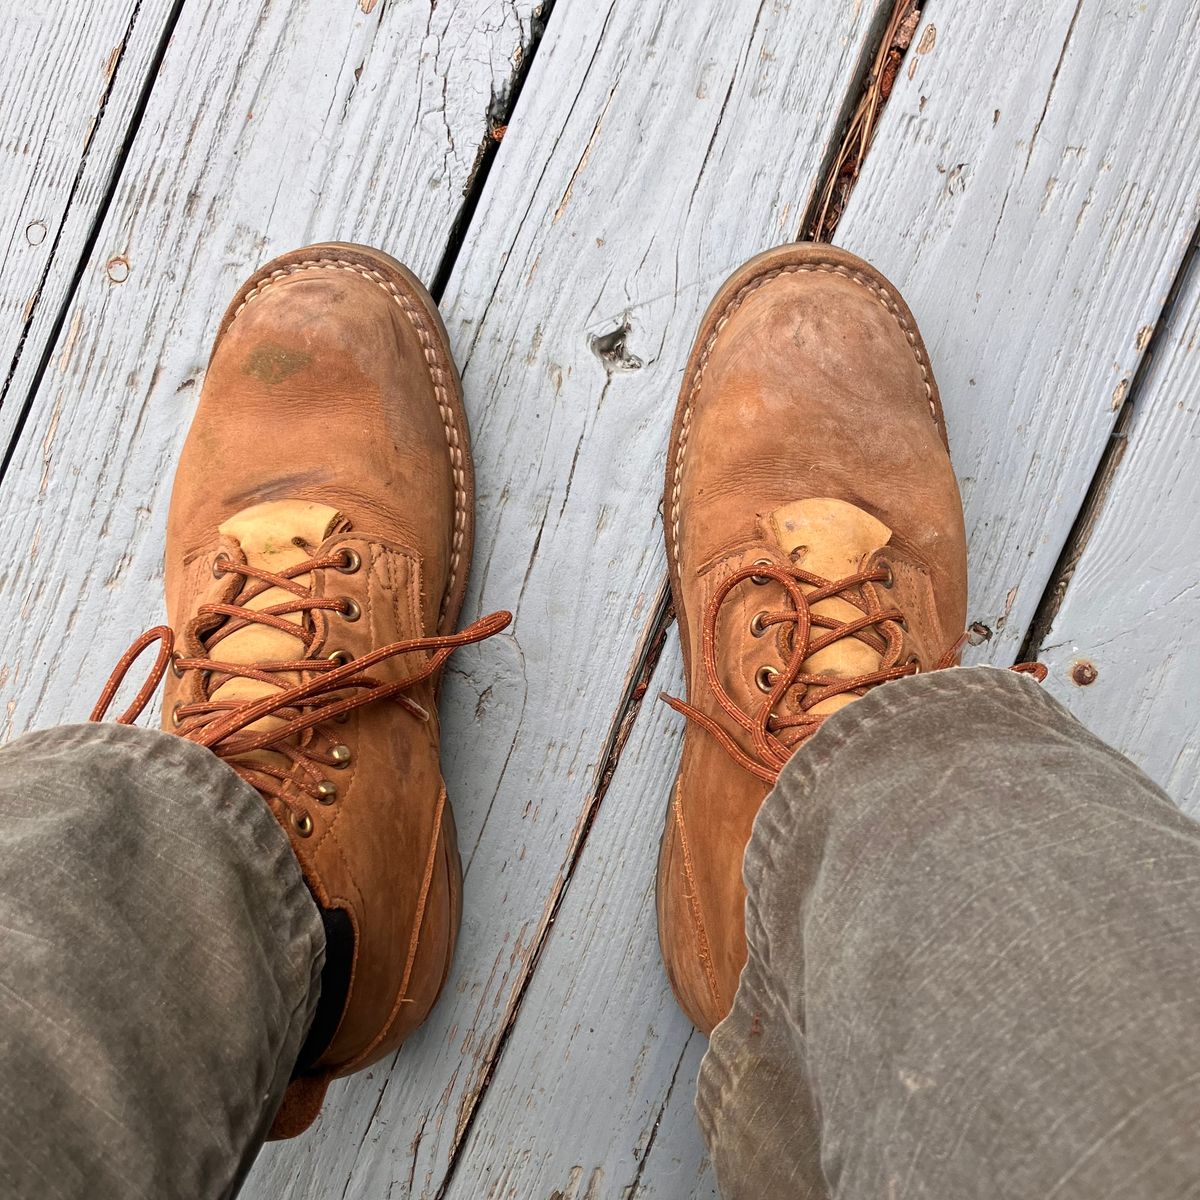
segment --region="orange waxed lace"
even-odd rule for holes
[[[511,614],[503,611],[491,614],[453,634],[413,638],[389,644],[347,662],[310,658],[254,664],[222,662],[210,657],[174,659],[175,631],[163,624],[143,633],[118,661],[89,719],[102,721],[128,671],[149,646],[159,642],[157,658],[147,678],[127,709],[116,720],[130,725],[146,707],[172,662],[176,671],[199,670],[208,675],[207,695],[228,678],[241,677],[276,684],[270,676],[285,672],[305,672],[312,677],[257,700],[204,701],[179,706],[180,735],[206,747],[226,761],[255,750],[270,750],[284,756],[309,779],[299,779],[292,772],[259,761],[229,763],[251,786],[293,808],[284,786],[288,781],[312,797],[320,795],[312,781],[319,775],[306,760],[329,766],[336,762],[310,745],[291,746],[287,740],[298,734],[311,734],[317,726],[375,702],[394,699],[419,719],[429,719],[424,709],[402,693],[435,675],[455,649],[493,636],[511,624]],[[241,604],[204,604],[189,627],[194,632],[216,617],[225,619],[203,645],[209,651],[229,634],[252,623],[267,625],[299,638],[309,650],[317,639],[313,628],[282,620],[283,613],[342,608],[340,600],[315,596],[292,577],[344,564],[342,555],[309,559],[279,574],[221,559],[223,571],[259,581],[243,592]],[[384,683],[364,673],[391,658],[426,651],[429,656],[420,668],[399,681]],[[244,603],[271,586],[293,592],[298,599],[252,611]],[[271,715],[284,721],[272,729],[244,733],[248,726]]]
[[[706,680],[722,710],[749,735],[757,758],[746,752],[719,722],[689,703],[664,695],[667,704],[713,736],[735,763],[772,787],[795,748],[815,732],[829,714],[813,714],[807,710],[836,695],[865,690],[881,683],[919,673],[920,667],[914,657],[901,664],[903,612],[881,605],[875,586],[891,576],[883,566],[832,582],[800,568],[761,561],[732,573],[713,595],[704,615],[701,646]],[[750,578],[759,584],[771,578],[784,587],[794,608],[761,615],[759,625],[763,628],[786,623],[794,624],[790,656],[755,715],[743,711],[721,683],[716,658],[716,629],[721,608],[732,589]],[[802,663],[842,637],[855,637],[881,655],[881,668],[855,676],[844,677],[803,672]],[[846,622],[812,611],[812,604],[836,596],[863,610],[863,617]],[[785,718],[772,712],[790,689],[804,687],[800,716]],[[963,634],[936,663],[934,669],[955,667],[969,635]],[[1040,683],[1046,676],[1046,667],[1037,663],[1020,663],[1010,669],[1034,675]],[[773,735],[787,729],[798,731],[790,744]],[[814,628],[830,631],[814,638]]]

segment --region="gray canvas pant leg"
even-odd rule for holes
[[[1128,761],[1090,735],[1031,680],[992,668],[931,673],[885,685],[833,716],[790,762],[757,819],[745,863],[749,957],[731,1015],[715,1031],[701,1070],[697,1107],[724,1197],[770,1200],[810,1197],[843,1200],[1166,1200],[1200,1196],[1200,829]]]
[[[324,951],[324,929],[285,836],[258,795],[206,749],[160,732],[106,724],[66,727],[28,735],[0,750],[0,1194],[22,1200],[169,1198],[204,1200],[233,1194],[253,1159],[280,1101],[315,1006]]]

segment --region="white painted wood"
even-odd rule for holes
[[[696,1118],[694,1100],[699,1066],[708,1040],[695,1030],[689,1041],[662,1114],[653,1146],[629,1200],[719,1200],[715,1180]]]
[[[1138,391],[1126,449],[1040,657],[1052,670],[1046,685],[1093,731],[1137,762],[1190,814],[1200,818],[1200,524],[1200,271],[1192,269]],[[1072,682],[1071,669],[1082,660],[1097,667],[1095,682],[1083,687]]]
[[[1048,92],[1071,15],[1040,7],[1024,16],[1013,6],[1002,16],[956,10],[950,45],[959,47],[940,66],[941,106],[926,119],[905,112],[902,85],[899,117],[879,135],[840,240],[884,263],[911,296],[931,344],[952,416],[960,427],[969,410],[980,357],[1015,390],[1028,389],[1026,403],[1045,428],[1064,415],[1053,388],[1084,385],[1112,369],[1106,331],[1139,323],[1143,309],[1157,310],[1191,229],[1194,163],[1161,143],[1146,166],[1145,130],[1093,102],[1074,56],[1082,54],[1092,70],[1116,75],[1144,29],[1135,22],[1123,34],[1082,14],[1057,85],[1069,99],[1087,98],[1085,128],[1114,132],[1105,145],[1110,167],[1089,183],[1104,220],[1057,209],[1035,169],[1071,156],[1076,132]],[[535,1186],[583,1196],[596,1171],[604,1171],[602,1195],[620,1196],[645,1135],[644,1106],[665,1094],[662,1078],[651,1091],[631,1067],[643,1053],[675,1062],[687,1028],[661,1022],[666,983],[637,954],[658,958],[648,906],[656,846],[678,751],[677,734],[653,700],[656,684],[642,707],[466,1147],[450,1197],[464,1197],[486,1177],[485,1196],[540,1194]],[[683,1088],[679,1071],[634,1195],[671,1197],[714,1194],[691,1109],[694,1074]],[[1001,233],[1018,248],[993,263],[985,246],[1005,207],[1002,190],[990,212],[944,211],[958,194],[937,169],[938,150],[964,146],[973,136],[972,150],[995,174],[984,196],[1031,158],[1031,183],[1015,179]],[[1023,249],[1041,237],[1070,272],[1067,285],[1056,290],[1049,266],[1036,280],[1058,308],[1040,315],[1062,347],[1037,345],[1024,305],[1012,299],[1038,256]],[[1106,175],[1142,167],[1153,177],[1149,213],[1124,221]],[[1080,502],[1111,419],[1110,388],[1103,395],[1103,416],[1069,483],[1071,497]],[[994,106],[976,129],[970,114],[991,101],[997,88],[1013,121],[999,150],[992,150]],[[1035,603],[1074,514],[1054,527],[1029,590]],[[1025,64],[1032,58],[1045,69],[1042,91],[1030,90],[1031,74],[996,72],[997,60]],[[632,1112],[609,1093],[614,1075],[636,1079]],[[997,401],[991,414],[991,445],[1001,439],[1013,408]],[[672,633],[660,671],[678,685],[677,641]],[[1014,131],[1035,124],[1047,107],[1033,155]],[[925,60],[918,57],[909,102],[919,110]],[[1146,51],[1163,64],[1174,51],[1161,37]],[[1039,46],[1056,15],[1063,17],[1057,44]],[[1059,464],[1032,482],[1044,492],[1057,482]],[[1110,250],[1103,273],[1094,269],[1096,238]],[[989,307],[961,289],[986,281]],[[977,513],[986,496],[970,478],[964,481]],[[1178,82],[1162,104],[1184,104],[1186,85]],[[1122,366],[1131,375],[1140,351],[1133,346]],[[693,1072],[701,1050],[697,1037],[688,1051]],[[1070,205],[1081,178],[1062,184]],[[1033,344],[1027,364],[1011,348]],[[982,535],[979,517],[973,520],[977,553]],[[1037,204],[1022,199],[1029,186],[1037,189]],[[955,312],[965,306],[969,320],[956,324]],[[959,377],[967,399],[953,400]]]
[[[1200,212],[1200,90],[1200,7],[1191,0],[1117,0],[1102,5],[1075,0],[1009,0],[984,6],[931,1],[911,54],[899,79],[835,240],[875,262],[904,293],[921,326],[942,391],[956,466],[964,491],[972,573],[971,614],[998,634],[980,657],[1011,663],[1087,488],[1145,341],[1144,329],[1155,322]]]
[[[27,395],[112,173],[136,103],[149,71],[171,7],[169,0],[108,0],[100,5],[83,0],[35,0],[6,5],[0,51],[0,232],[4,269],[0,276],[0,455],[7,446],[23,400]]]
[[[504,604],[517,610],[511,638],[463,657],[447,691],[446,766],[467,863],[464,923],[449,1002],[439,1007],[417,1046],[403,1048],[346,1185],[348,1196],[433,1196],[491,1070],[498,1038],[512,1017],[575,843],[586,824],[597,769],[660,587],[664,565],[657,508],[670,417],[687,348],[712,291],[738,261],[790,231],[813,187],[875,13],[872,5],[823,6],[801,24],[784,7],[750,2],[713,7],[711,20],[671,0],[619,0],[606,8],[556,7],[447,293],[446,316],[463,365],[477,459],[479,544],[467,613]],[[545,1195],[569,1181],[571,1167],[625,1171],[656,1087],[647,1082],[640,1109],[608,1114],[614,1126],[588,1162],[554,1164]],[[607,366],[592,349],[591,338],[628,325],[626,357]],[[335,1147],[349,1136],[331,1107],[318,1134]],[[538,1109],[522,1132],[522,1145],[543,1141],[548,1109]],[[539,1170],[503,1156],[491,1168],[530,1182]],[[543,1008],[528,1026],[538,1036],[567,1037]],[[598,1092],[629,1087],[608,1077],[579,1082]],[[481,1114],[474,1128],[487,1143],[491,1118]],[[658,952],[647,937],[639,953],[653,965]]]
[[[663,0],[615,0],[606,8],[560,3],[447,293],[448,323],[465,372],[479,474],[479,544],[468,614],[503,604],[518,609],[512,635],[458,656],[445,697],[446,765],[468,869],[463,939],[449,993],[430,1024],[392,1063],[338,1086],[316,1131],[266,1153],[244,1194],[267,1197],[435,1195],[464,1124],[494,1068],[453,1186],[463,1196],[495,1179],[560,1190],[578,1165],[577,1200],[597,1167],[662,1198],[712,1194],[686,1097],[699,1043],[669,1011],[646,911],[650,873],[677,748],[648,696],[558,916],[572,936],[552,935],[518,1009],[541,933],[588,815],[599,762],[665,571],[657,508],[671,406],[699,312],[733,265],[796,229],[878,5],[820,6],[800,21],[785,7],[743,0],[702,11]],[[253,264],[285,246],[334,235],[378,242],[429,276],[440,255],[485,126],[484,111],[524,40],[529,8],[485,1],[352,6],[277,0],[262,6],[187,5],[131,158],[0,499],[7,554],[0,570],[0,617],[10,631],[0,658],[0,721],[6,734],[85,713],[119,650],[158,614],[166,485],[222,302]],[[935,47],[903,75],[838,240],[874,258],[905,290],[931,343],[968,492],[979,614],[992,625],[1017,565],[1033,550],[1004,637],[1015,639],[1050,567],[1107,430],[1109,397],[1137,363],[1136,331],[1153,318],[1195,215],[1195,16],[1181,0],[1080,7],[1058,5],[944,6],[929,0]],[[586,1155],[550,1139],[571,1134],[585,1089],[612,1098],[631,1050],[647,1060],[627,1107],[588,1113]],[[611,998],[596,1032],[561,1021],[601,1003],[572,977],[629,987],[642,1006]],[[530,1082],[518,1068],[557,1057],[596,1072]],[[588,339],[628,324],[626,359],[602,363]],[[629,921],[615,971],[593,926]],[[104,265],[117,254],[129,259],[129,280],[110,283]],[[664,1099],[661,1123],[639,1179],[636,1164]],[[1043,503],[1064,510],[1037,545]],[[510,1120],[522,1086],[533,1104],[523,1125]],[[506,1128],[530,1152],[524,1160],[502,1141]],[[673,641],[663,670],[678,670]]]
[[[695,1154],[703,1151],[692,1110],[697,1052],[703,1042],[670,995],[658,951],[655,908],[655,871],[664,804],[676,771],[682,733],[679,718],[656,698],[662,688],[680,694],[683,672],[674,658],[652,678],[644,702],[648,709],[623,753],[504,1050],[456,1169],[446,1200],[516,1200],[559,1193],[564,1200],[653,1195],[665,1178],[675,1181],[671,1190],[657,1192],[679,1200],[700,1173]],[[664,1108],[671,1108],[669,1137],[663,1137]]]

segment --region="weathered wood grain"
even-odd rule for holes
[[[656,825],[663,817],[657,799],[668,794],[677,764],[681,732],[679,718],[656,699],[663,687],[678,694],[683,678],[677,661],[652,676],[644,703],[649,707],[627,747],[588,837],[587,848],[573,877],[446,1195],[447,1200],[505,1200],[560,1193],[563,1200],[652,1195],[655,1180],[674,1178],[673,1200],[683,1197],[682,1176],[697,1184],[694,1154],[700,1143],[692,1108],[698,1037],[667,988],[658,952],[655,909]],[[677,1125],[665,1139],[660,1124],[665,1108],[670,1106]],[[683,1163],[674,1144],[677,1137],[688,1152]]]
[[[1011,0],[989,5],[958,5],[931,0],[835,240],[875,262],[903,292],[920,323],[940,385],[967,515],[972,578],[971,614],[996,634],[981,658],[1011,663],[1082,500],[1116,415],[1200,213],[1200,92],[1191,83],[1200,73],[1200,9],[1190,0],[1105,3]]]
[[[479,545],[467,612],[503,604],[517,610],[509,659],[491,645],[461,659],[447,689],[446,766],[466,860],[465,918],[452,987],[459,995],[438,1009],[415,1052],[403,1048],[346,1186],[350,1196],[434,1195],[491,1072],[500,1035],[512,1020],[578,842],[587,828],[603,759],[660,591],[663,563],[657,512],[669,418],[688,344],[711,291],[740,259],[791,230],[814,187],[877,11],[872,5],[829,6],[800,26],[783,6],[739,3],[709,22],[670,0],[556,8],[442,305],[462,364],[476,450]],[[501,1144],[491,1171],[524,1187],[539,1174]],[[648,1083],[642,1111],[614,1115],[613,1147],[646,1115],[655,1089]],[[542,1141],[540,1109],[532,1114],[521,1145]],[[331,1109],[319,1134],[336,1143],[345,1137]],[[571,1168],[608,1167],[580,1161],[547,1182],[547,1193],[569,1181]],[[614,1171],[627,1166],[632,1142],[612,1152]],[[490,1119],[482,1112],[471,1128],[487,1141]]]
[[[1128,25],[1099,22],[1081,12],[1062,66],[1056,70],[1072,12],[1013,6],[1001,14],[955,9],[946,38],[924,27],[912,80],[905,73],[837,240],[882,262],[915,304],[943,382],[958,454],[978,460],[964,486],[973,515],[973,553],[985,550],[986,500],[1004,515],[1017,502],[994,482],[981,489],[984,467],[1010,481],[1038,467],[1028,486],[1054,498],[1062,463],[1038,464],[1034,435],[1005,433],[1020,398],[1022,419],[1046,429],[1073,416],[1057,389],[1099,387],[1102,416],[1063,487],[1071,500],[1047,539],[1017,625],[1028,618],[1084,493],[1110,423],[1112,349],[1131,331],[1119,377],[1133,374],[1143,311],[1157,312],[1193,223],[1194,164],[1186,154],[1146,148],[1143,129],[1097,104],[1077,56],[1101,77],[1121,73],[1147,33],[1134,12]],[[657,957],[647,905],[652,868],[645,848],[656,846],[678,751],[678,731],[665,724],[652,690],[640,711],[471,1135],[452,1197],[461,1196],[489,1162],[499,1172],[486,1195],[515,1195],[533,1179],[582,1195],[597,1169],[605,1172],[601,1195],[621,1195],[634,1157],[647,1138],[642,1112],[668,1085],[662,1077],[650,1096],[631,1064],[641,1053],[671,1060],[685,1046],[686,1027],[662,1018],[666,985],[636,953]],[[710,1195],[711,1183],[691,1109],[695,1063],[685,1087],[679,1071],[633,1195]],[[631,1106],[587,1103],[593,1089],[610,1087],[614,1061],[634,1084]],[[962,208],[954,166],[980,161],[981,195]],[[1159,101],[1197,127],[1182,79],[1175,78]],[[1034,263],[1053,252],[1036,281],[1044,305],[1032,316],[1022,295]],[[672,631],[660,671],[678,687],[677,641]],[[1047,170],[1079,155],[1087,162],[1069,176],[1049,187]],[[1085,151],[1075,135],[1095,129],[1111,133],[1100,154]],[[1147,51],[1162,66],[1176,53],[1160,29]],[[942,101],[934,108],[924,73],[943,51],[936,80]],[[1020,73],[984,69],[987,57],[1023,64]],[[979,409],[974,398],[982,380],[991,406]],[[1140,170],[1150,181],[1131,195],[1130,181]],[[1003,255],[986,245],[999,226]],[[639,789],[641,805],[628,807],[627,789]],[[991,422],[974,443],[971,422]],[[1062,104],[1083,106],[1074,124]],[[1024,513],[1027,530],[1046,510]],[[1047,341],[1034,336],[1039,321],[1047,326]],[[983,579],[995,574],[985,554]]]
[[[0,276],[0,452],[2,456],[64,302],[103,197],[110,184],[131,119],[171,13],[171,0],[113,0],[99,5],[76,0],[55,4],[39,1],[6,6],[0,53],[0,231],[4,268]]]
[[[718,1200],[716,1182],[697,1121],[694,1103],[700,1063],[708,1041],[699,1031],[693,1031],[674,1079],[670,1093],[660,1118],[655,1140],[644,1161],[644,1168],[628,1200]]]
[[[1200,272],[1194,262],[1139,387],[1125,449],[1040,656],[1052,671],[1046,685],[1100,736],[1133,759],[1193,816],[1200,817],[1200,558]],[[1097,669],[1093,682],[1080,687],[1071,675],[1081,663]]]
[[[344,237],[382,244],[430,280],[445,252],[481,147],[529,45],[534,0],[444,0],[434,5],[274,1],[259,5],[186,4],[21,441],[0,491],[0,522],[9,550],[0,566],[0,611],[7,631],[0,656],[0,736],[83,716],[122,643],[160,614],[162,537],[172,469],[224,301],[250,269],[271,254],[305,241]],[[321,1159],[321,1177],[303,1176],[316,1195],[328,1195],[331,1170],[343,1179],[384,1082],[378,1074],[363,1078],[342,1111],[344,1141]],[[295,1143],[266,1158],[260,1189],[273,1195],[276,1181],[309,1171],[308,1144]]]

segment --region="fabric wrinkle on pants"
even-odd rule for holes
[[[0,750],[0,927],[0,1020],[4,1085],[0,1090],[0,1177],[4,1194],[31,1200],[223,1197],[234,1194],[269,1128],[315,1007],[324,952],[324,930],[287,839],[259,795],[208,750],[167,733],[113,724],[91,724],[32,733]]]
[[[970,1198],[1166,1200],[1200,1193],[1200,829],[1130,763],[1091,735],[1026,676],[984,667],[932,673],[884,685],[833,716],[792,758],[758,816],[745,863],[749,959],[730,1015],[715,1031],[701,1070],[697,1107],[724,1196],[965,1200]]]
[[[913,1200],[1144,1198],[1200,1196],[1200,938],[1200,830],[1127,760],[1097,741],[1031,680],[987,667],[938,672],[884,685],[835,715],[792,759],[759,816],[746,857],[748,962],[731,1015],[716,1029],[701,1071],[697,1109],[725,1197]],[[0,750],[0,924],[0,1009],[5,1087],[0,1095],[0,1177],[18,1198],[223,1197],[235,1194],[266,1134],[315,1008],[325,944],[321,921],[284,833],[260,797],[209,751],[169,734],[115,725],[84,725],[33,733]]]

